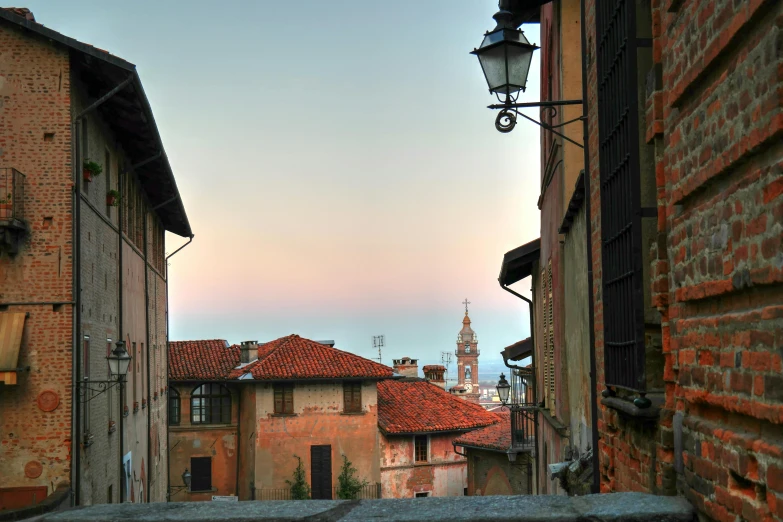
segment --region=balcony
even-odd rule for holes
[[[24,209],[25,175],[12,167],[0,168],[0,253],[5,252],[13,256],[17,253],[27,234],[28,230]]]
[[[522,451],[533,449],[535,445],[536,423],[536,407],[533,394],[534,386],[533,382],[534,374],[532,367],[511,369],[511,386],[509,400],[509,408],[511,412],[512,449]]]

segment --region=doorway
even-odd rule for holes
[[[332,484],[331,451],[331,445],[315,445],[311,447],[311,495],[312,499],[332,499]]]

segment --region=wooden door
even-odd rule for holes
[[[311,495],[312,499],[332,499],[332,484],[331,451],[331,445],[315,445],[311,447]]]

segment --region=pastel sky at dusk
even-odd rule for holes
[[[492,101],[476,58],[469,54],[493,23],[498,0],[294,1],[32,1],[24,3],[44,25],[106,50],[136,64],[148,96],[195,235],[193,243],[170,260],[170,336],[172,340],[222,338],[234,343],[250,339],[266,341],[292,333],[315,339],[335,339],[338,347],[372,358],[371,335],[385,334],[384,364],[404,355],[420,358],[423,364],[440,362],[440,351],[453,351],[464,312],[461,302],[467,296],[484,363],[500,363],[500,349],[528,335],[526,304],[500,289],[497,280],[503,253],[539,235],[539,127],[522,121],[513,133],[501,134],[494,129],[494,112],[485,108]],[[535,56],[524,102],[539,99],[539,64]],[[522,27],[531,42],[541,44],[537,25]],[[166,250],[174,251],[185,240],[169,234]],[[527,295],[529,281],[514,288]]]

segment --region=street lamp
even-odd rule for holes
[[[504,374],[501,373],[499,382],[496,387],[501,403],[505,406],[509,400],[509,394],[511,386],[506,379]]]
[[[106,357],[109,368],[109,379],[104,381],[96,380],[90,380],[86,378],[80,382],[79,390],[81,398],[81,402],[86,403],[115,386],[119,384],[121,389],[132,358],[127,352],[123,341],[116,341],[114,350]]]
[[[107,358],[109,366],[110,374],[113,380],[121,380],[127,373],[129,365],[132,357],[126,352],[124,341],[117,341],[115,344],[115,348]]]
[[[557,106],[574,105],[581,105],[583,100],[567,100],[524,103],[516,103],[520,91],[525,91],[533,54],[539,47],[529,42],[522,31],[517,28],[522,19],[516,14],[504,8],[501,1],[501,9],[493,16],[497,26],[491,31],[486,33],[480,46],[471,52],[478,58],[490,92],[496,95],[500,103],[488,106],[490,109],[499,110],[495,123],[496,129],[503,133],[511,132],[516,124],[519,115],[579,147],[583,146],[555,129],[580,120],[583,116],[555,125],[549,124],[533,119],[517,109],[536,107],[547,110],[551,121],[557,113]],[[523,2],[525,8],[537,8],[541,1]]]
[[[183,485],[179,486],[170,486],[168,495],[169,501],[172,495],[177,493],[183,490],[189,490],[190,488],[192,476],[187,467],[181,476],[182,477]]]
[[[529,42],[522,31],[516,28],[514,21],[514,15],[509,11],[501,9],[492,17],[498,22],[494,30],[486,33],[480,47],[470,52],[478,58],[490,91],[498,96],[504,95],[507,102],[514,101],[519,91],[525,91],[527,79],[533,54],[539,47]]]

